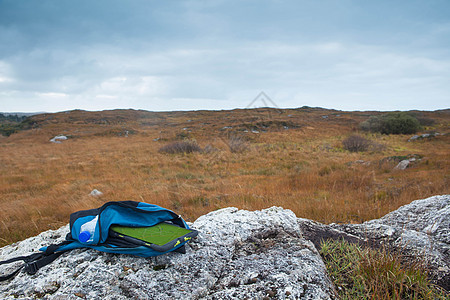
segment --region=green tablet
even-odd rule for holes
[[[175,225],[163,222],[150,227],[130,227],[114,225],[110,227],[112,233],[116,233],[115,236],[128,240],[141,241],[140,244],[151,247],[158,251],[162,251],[169,248],[177,246],[180,243],[189,240],[197,235],[197,231],[180,227]]]

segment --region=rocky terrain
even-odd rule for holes
[[[360,224],[324,225],[310,220],[297,218],[292,211],[277,206],[259,211],[246,211],[231,207],[212,212],[198,218],[191,226],[201,233],[187,248],[187,254],[172,253],[168,255],[148,259],[122,255],[116,255],[97,252],[93,250],[75,250],[65,254],[33,276],[21,273],[11,280],[0,283],[0,298],[7,299],[163,299],[336,299],[336,294],[316,247],[323,238],[343,239],[376,247],[383,244],[400,251],[405,255],[425,259],[435,280],[449,290],[450,194],[414,201],[379,219]],[[65,226],[58,230],[44,232],[37,236],[0,249],[0,260],[31,253],[43,246],[63,240],[69,228]]]

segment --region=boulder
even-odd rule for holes
[[[404,170],[409,166],[410,162],[410,161],[411,160],[408,159],[400,161],[396,167],[394,168],[400,170]]]
[[[433,279],[443,288],[450,290],[450,194],[414,201],[378,219],[359,224],[333,224],[327,225],[306,219],[297,218],[292,211],[276,207],[255,211],[246,211],[231,207],[212,212],[197,219],[192,225],[200,234],[187,245],[187,254],[173,253],[151,258],[142,258],[131,256],[102,253],[94,250],[78,249],[64,254],[51,264],[41,269],[34,275],[19,273],[14,279],[0,283],[0,299],[28,299],[32,298],[53,299],[245,299],[275,298],[280,299],[337,299],[335,289],[328,276],[318,251],[322,239],[342,239],[365,246],[386,247],[401,254],[406,259],[420,259],[427,264]],[[68,225],[55,231],[46,231],[37,236],[0,249],[0,260],[36,252],[41,247],[62,241],[69,230]],[[5,274],[14,269],[14,265],[8,270],[3,270]]]
[[[398,253],[408,260],[414,260],[418,259],[425,263],[430,272],[432,278],[438,285],[450,291],[450,194],[442,196],[434,196],[426,199],[414,201],[390,213],[379,219],[373,220],[359,224],[334,224],[326,225],[305,219],[298,219],[299,225],[305,238],[312,241],[316,247],[320,248],[320,241],[326,239],[343,240],[374,248],[385,247]]]
[[[436,283],[447,290],[450,290],[450,195],[445,195],[441,196],[434,196],[426,199],[414,201],[390,213],[379,219],[369,221],[362,224],[352,224],[340,225],[332,224],[330,227],[348,234],[354,235],[371,242],[372,245],[385,245],[408,258],[422,260],[427,266]]]
[[[68,137],[63,135],[60,135],[56,136],[51,139],[50,138],[50,142],[55,143],[62,143],[62,141],[64,141],[68,139]]]
[[[90,192],[90,196],[97,197],[99,197],[103,195],[103,192],[100,191],[96,189],[94,189]]]
[[[233,208],[227,208],[212,212],[197,219],[191,226],[199,231],[199,236],[188,244],[187,254],[172,253],[154,258],[140,258],[131,256],[110,254],[89,250],[80,249],[64,254],[51,264],[41,269],[34,276],[21,273],[11,280],[0,284],[0,299],[22,298],[65,299],[182,299],[262,299],[266,297],[275,297],[279,299],[336,299],[335,292],[320,256],[312,243],[302,237],[295,214],[291,211],[276,207],[252,212]],[[29,239],[0,249],[0,261],[15,256],[29,254],[42,246],[61,241],[68,230],[67,226],[55,231],[48,231]]]

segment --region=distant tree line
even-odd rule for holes
[[[1,113],[0,114],[0,123],[8,122],[12,122],[19,123],[26,119],[28,117],[24,116],[20,116],[16,114],[17,115],[5,115]]]
[[[31,128],[34,123],[30,118],[26,116],[10,115],[5,115],[0,113],[0,134],[4,136],[9,136],[14,133],[18,132],[18,131]]]

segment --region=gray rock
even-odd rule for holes
[[[68,137],[63,135],[60,135],[56,136],[51,139],[50,138],[50,142],[55,143],[62,143],[62,141],[64,141],[68,139]]]
[[[96,189],[94,189],[90,192],[90,196],[98,197],[103,195],[104,194],[100,191]]]
[[[426,133],[428,134],[416,135],[415,135],[408,139],[408,143],[409,142],[420,140],[433,138],[442,134],[438,133]]]
[[[410,161],[408,158],[407,160],[403,160],[398,163],[398,165],[393,169],[404,170],[409,166],[410,162]]]
[[[403,206],[379,219],[369,221],[362,224],[330,225],[332,229],[340,231],[344,233],[360,237],[375,246],[387,245],[392,249],[411,259],[419,259],[426,263],[434,280],[441,286],[448,290],[450,289],[450,195],[444,195],[442,196],[434,196],[426,199],[414,201],[407,205]]]
[[[191,242],[185,255],[177,253],[151,258],[140,258],[131,256],[110,254],[89,250],[74,250],[62,256],[32,276],[22,273],[10,281],[0,283],[0,298],[5,299],[17,298],[22,299],[36,298],[49,299],[115,299],[233,299],[275,297],[279,299],[336,299],[334,288],[326,273],[326,269],[314,245],[301,236],[296,216],[292,211],[275,207],[263,210],[251,212],[230,208],[215,211],[199,218],[191,225],[200,232],[198,237]],[[67,226],[56,231],[48,231],[29,239],[0,249],[0,260],[36,251],[39,247],[60,241],[68,230]]]
[[[321,239],[344,239],[350,242],[376,247],[385,246],[399,252],[408,259],[420,258],[427,264],[433,278],[444,288],[449,289],[450,259],[450,194],[415,201],[396,210],[379,219],[366,222],[362,224],[326,225],[305,219],[297,218],[292,211],[276,207],[254,212],[228,208],[212,212],[196,220],[191,226],[199,230],[199,236],[188,245],[187,254],[172,253],[163,256],[148,258],[103,253],[92,250],[78,249],[65,254],[32,276],[22,273],[10,281],[0,283],[0,299],[28,299],[33,298],[54,299],[245,299],[277,298],[282,299],[336,299],[334,287],[329,279],[324,265],[314,245],[318,248]],[[0,248],[0,260],[36,252],[40,247],[62,241],[69,230],[68,225],[56,231],[49,231],[15,244]],[[3,270],[5,274],[15,268]]]

